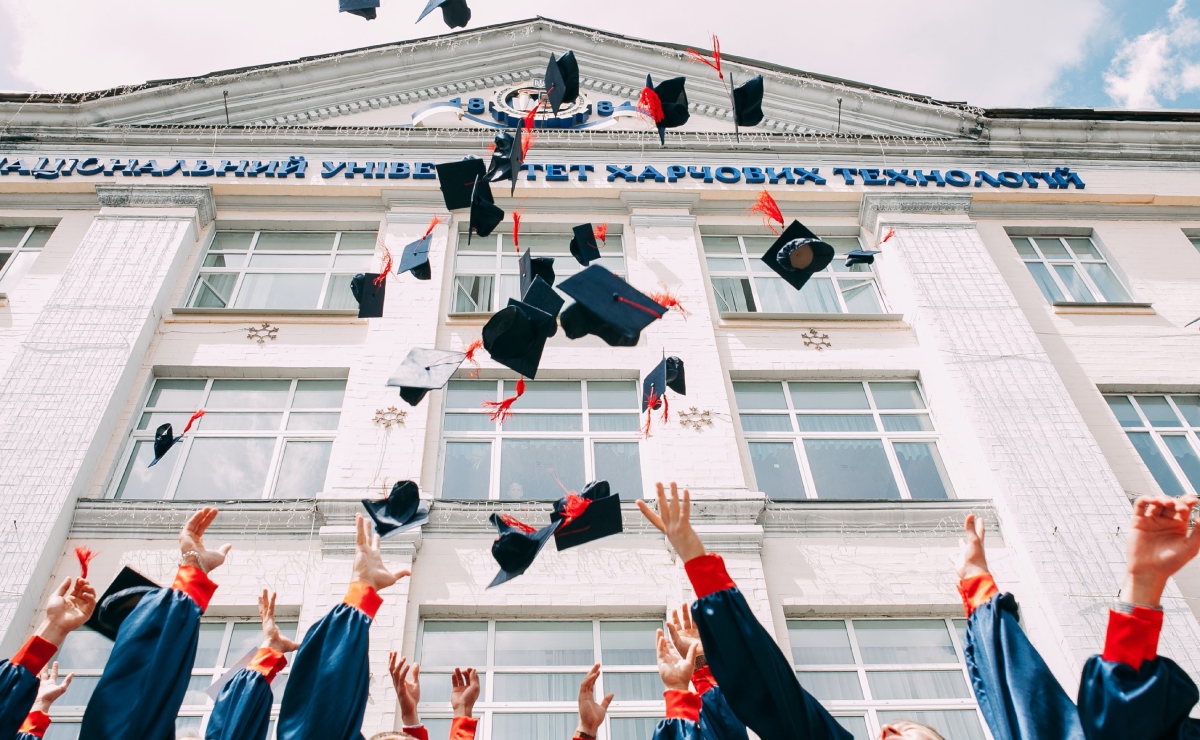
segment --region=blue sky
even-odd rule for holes
[[[473,27],[542,15],[637,37],[705,46],[712,31],[718,32],[726,52],[915,93],[991,107],[1066,106],[1141,108],[1174,107],[1200,108],[1200,0],[1106,0],[758,0],[605,0],[598,2],[531,0],[473,0]],[[371,22],[336,12],[337,0],[5,0],[0,0],[0,90],[83,91],[264,63],[446,32],[436,12],[417,25],[413,22],[426,0],[382,0],[379,19]]]

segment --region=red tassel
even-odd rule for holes
[[[662,291],[649,294],[649,297],[657,303],[668,309],[675,308],[680,312],[685,319],[689,316],[689,313],[678,299],[663,286]]]
[[[669,420],[669,402],[664,389],[662,397],[663,405],[663,410],[661,418],[662,422],[665,423]]]
[[[202,409],[194,413],[189,419],[186,425],[181,434],[186,434],[192,427],[194,422],[205,415],[206,412]]]
[[[93,552],[86,546],[77,546],[75,549],[75,554],[81,566],[81,578],[86,579],[88,575],[89,567],[90,562],[96,557],[97,553]]]
[[[480,369],[479,364],[475,357],[476,352],[483,347],[483,343],[482,339],[477,339],[464,349],[465,360],[471,363],[475,368],[469,375],[472,377],[477,377]]]
[[[519,377],[516,386],[516,395],[499,401],[486,401],[480,406],[489,411],[491,421],[504,421],[512,415],[511,408],[514,402],[523,395],[526,389],[525,383],[523,377]]]
[[[380,287],[385,281],[388,274],[391,270],[393,265],[393,261],[391,252],[386,246],[381,244],[383,251],[383,255],[381,261],[381,267],[380,272],[373,282],[376,288]]]
[[[650,117],[656,124],[661,122],[664,118],[664,114],[660,98],[652,88],[648,87],[644,87],[640,95],[637,107],[638,111]]]
[[[593,502],[589,499],[585,499],[573,492],[569,492],[567,496],[567,500],[563,510],[563,522],[559,530],[564,529],[583,514]]]
[[[781,227],[784,223],[784,219],[781,211],[777,203],[768,191],[764,190],[759,195],[755,203],[750,207],[749,212],[760,214],[763,218],[764,224],[775,231],[772,222],[778,222]]]
[[[895,229],[890,227],[885,237],[878,243],[881,245],[887,242],[895,236]]]
[[[514,210],[512,214],[514,224],[513,227],[513,235],[514,247],[517,247],[517,253],[520,254],[519,245],[519,233],[521,220],[522,216],[521,212]]]
[[[595,238],[606,244],[606,238],[609,226],[607,222],[593,228]]]
[[[705,64],[718,72],[719,78],[723,79],[723,75],[719,40],[716,35],[712,36],[713,49],[712,54],[714,59],[711,61],[698,51],[690,48],[687,49],[687,55],[691,61],[695,62],[697,61]]]
[[[426,238],[430,235],[436,226],[442,223],[442,219],[438,215],[434,215],[427,230],[424,235]]]
[[[525,132],[522,138],[522,161],[527,155],[529,150],[533,144],[535,139],[534,131],[536,123],[536,116],[540,107],[540,102],[532,107],[527,113],[523,120],[523,124]],[[512,175],[516,177],[517,172]]]
[[[533,527],[524,523],[509,515],[500,515],[500,519],[511,528],[513,528],[528,534],[534,534],[537,530]]]
[[[641,431],[648,439],[651,435],[651,429],[653,412],[659,403],[660,397],[652,386],[646,399],[647,409],[647,417],[646,422]]]

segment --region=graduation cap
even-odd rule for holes
[[[573,230],[574,236],[570,244],[570,252],[580,264],[586,267],[593,261],[601,259],[601,255],[597,243],[597,238],[591,223],[575,226]]]
[[[353,277],[350,287],[354,297],[359,304],[358,318],[375,318],[383,316],[383,312],[386,283],[385,275],[378,273],[359,273]]]
[[[394,484],[387,498],[380,500],[363,499],[362,502],[373,522],[377,533],[381,537],[411,529],[427,523],[429,519],[429,506],[420,502],[418,485],[411,481],[400,481]]]
[[[466,353],[423,348],[412,348],[386,385],[400,388],[400,397],[411,406],[416,406],[429,391],[444,387],[466,358]]]
[[[555,318],[547,312],[521,301],[510,299],[508,306],[494,314],[482,329],[483,346],[494,360],[525,377],[535,378],[547,338],[555,332]]]
[[[161,587],[127,566],[118,574],[108,588],[98,600],[92,615],[84,625],[115,641],[121,625],[146,594]]]
[[[592,265],[560,284],[559,288],[577,301],[562,312],[562,326],[568,338],[576,339],[589,334],[595,334],[611,346],[636,346],[641,331],[654,321],[663,317],[667,309],[634,288],[626,282],[601,266]]]
[[[553,111],[556,116],[564,103],[570,104],[578,97],[580,88],[579,79],[579,68],[573,51],[569,51],[556,60],[552,52],[544,79],[544,83],[548,100]]]
[[[874,256],[881,253],[880,251],[864,250],[852,250],[847,255],[846,267],[850,267],[856,264],[874,264]]]
[[[435,9],[440,6],[445,24],[450,28],[458,28],[465,27],[471,18],[471,11],[465,0],[428,0],[427,5],[417,20],[418,23]]]
[[[432,240],[433,229],[442,221],[436,214],[432,220],[428,229],[423,237],[407,245],[402,254],[400,263],[395,272],[398,276],[410,271],[417,280],[431,280],[431,269],[428,255]]]
[[[764,78],[759,75],[750,79],[741,85],[734,87],[732,94],[735,117],[735,125],[751,127],[756,126],[763,120],[764,114],[761,107],[764,95]]]
[[[794,220],[763,256],[762,260],[772,269],[798,290],[802,288],[813,274],[825,269],[833,259],[835,251],[833,247],[821,240],[798,221]]]
[[[452,211],[471,207],[477,191],[476,182],[481,181],[478,190],[487,201],[494,201],[486,176],[487,172],[483,160],[473,157],[459,161],[434,165],[446,208]]]
[[[688,101],[685,89],[686,77],[677,77],[668,79],[655,86],[649,73],[646,79],[646,85],[639,100],[639,109],[648,114],[655,122],[660,135],[660,142],[665,145],[665,129],[683,126],[689,120]]]
[[[581,494],[569,493],[555,504],[550,520],[563,523],[554,534],[557,549],[561,551],[623,532],[623,526],[619,495],[611,493],[608,481],[595,481],[587,485]]]
[[[560,522],[556,521],[541,529],[536,529],[510,516],[493,513],[489,519],[497,528],[499,536],[493,543],[491,551],[494,558],[500,566],[500,571],[487,588],[492,588],[523,574],[532,564],[541,550],[549,539],[560,526]]]
[[[663,404],[666,390],[669,389],[682,395],[686,395],[686,387],[683,362],[680,358],[674,356],[666,358],[647,375],[643,382],[641,405],[641,411],[656,410]]]
[[[548,337],[554,336],[557,331],[557,318],[565,302],[563,298],[544,280],[539,276],[535,276],[531,284],[523,294],[522,302],[548,314],[554,319],[548,330]]]
[[[488,237],[500,223],[504,220],[505,212],[493,203],[490,189],[485,182],[481,179],[476,181],[476,186],[473,193],[469,220],[468,245],[471,241],[471,232],[476,233],[482,237]]]
[[[534,258],[528,249],[519,258],[520,283],[521,295],[525,295],[536,278],[541,278],[549,287],[555,283],[555,275],[553,267],[554,259],[548,257]]]
[[[524,139],[524,127],[523,122],[519,122],[517,126],[511,129],[512,133],[506,131],[497,134],[495,138],[495,149],[485,178],[489,183],[507,180],[511,180],[510,197],[515,193],[515,185],[523,163],[525,150]]]
[[[182,433],[177,438],[173,433],[173,426],[169,423],[165,423],[159,426],[156,430],[153,448],[154,452],[154,458],[147,467],[152,467],[176,444],[180,442],[193,425],[195,421],[205,415],[205,410],[199,410],[190,417]]]
[[[339,12],[344,12],[353,14],[362,17],[367,20],[374,20],[376,17],[376,10],[380,5],[380,0],[339,0]]]

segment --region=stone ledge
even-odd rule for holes
[[[867,537],[914,537],[957,538],[961,536],[964,516],[973,512],[984,517],[988,530],[995,535],[1000,535],[1000,525],[994,505],[990,500],[970,500],[920,501],[821,501],[769,502],[761,520],[766,535],[799,534],[814,536]]]
[[[188,207],[196,209],[199,225],[202,229],[216,217],[215,203],[211,187],[207,185],[145,185],[96,184],[96,193],[101,207]]]
[[[807,324],[818,322],[823,324],[841,322],[854,324],[859,323],[903,323],[905,314],[887,313],[853,313],[839,314],[817,313],[777,313],[755,312],[727,312],[719,314],[723,322],[781,322],[786,321],[803,322]]]

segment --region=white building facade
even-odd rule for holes
[[[56,583],[78,573],[74,546],[96,549],[92,579],[103,587],[125,564],[166,583],[179,561],[174,535],[198,502],[219,502],[212,540],[235,544],[208,614],[180,729],[200,730],[212,706],[203,690],[257,640],[256,593],[277,589],[283,615],[301,633],[341,599],[349,580],[354,514],[398,480],[413,479],[433,504],[429,525],[384,541],[389,562],[414,574],[388,592],[372,631],[372,695],[363,729],[367,737],[400,724],[385,664],[392,649],[422,662],[424,717],[436,734],[450,722],[448,667],[474,665],[484,674],[481,738],[568,738],[581,674],[602,661],[602,691],[616,693],[605,738],[646,738],[663,711],[653,649],[653,631],[691,592],[680,561],[632,505],[666,480],[691,489],[699,528],[808,685],[858,738],[896,717],[923,719],[951,738],[986,738],[963,668],[961,611],[951,559],[967,512],[987,517],[989,558],[1001,587],[1018,595],[1028,633],[1070,693],[1086,658],[1098,651],[1121,576],[1130,500],[1143,493],[1200,491],[1200,335],[1186,324],[1200,314],[1200,175],[1195,168],[1200,116],[1079,111],[980,110],[727,56],[735,78],[766,77],[766,122],[735,137],[725,89],[708,68],[690,64],[682,48],[539,19],[334,55],[85,95],[0,95],[0,516],[3,648],[11,653],[34,627],[39,606]],[[559,280],[579,269],[566,250],[574,224],[610,224],[602,263],[645,292],[667,289],[682,302],[629,349],[555,336],[511,421],[491,423],[479,403],[509,395],[517,376],[485,356],[413,408],[384,383],[412,347],[466,348],[517,288],[512,212],[521,213],[520,246],[556,259]],[[515,191],[494,186],[507,220],[489,237],[466,236],[466,212],[446,212],[431,163],[483,156],[497,131],[527,106],[551,51],[580,57],[582,96],[538,135]],[[606,478],[623,498],[625,533],[582,548],[545,552],[525,575],[493,590],[492,511],[540,524],[563,489]],[[749,208],[766,188],[783,210],[845,251],[880,249],[874,265],[843,269],[841,259],[795,294],[757,259],[775,237]],[[391,275],[383,319],[358,319],[348,280],[423,235],[435,215],[431,281]],[[1168,590],[1162,652],[1200,676],[1200,570],[1193,563]],[[70,738],[107,653],[103,638],[77,632],[58,659],[78,674],[47,738]],[[687,75],[692,120],[665,139],[631,112],[646,76]],[[667,354],[686,361],[687,395],[671,395],[668,421],[638,413],[639,380]],[[200,407],[208,416],[154,468],[147,468],[156,426],[182,423]]]

